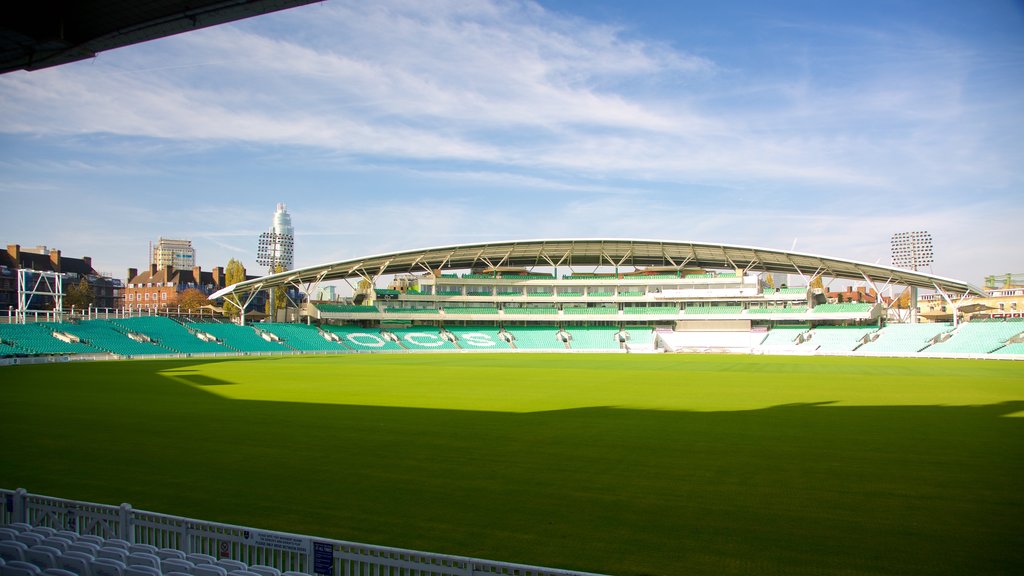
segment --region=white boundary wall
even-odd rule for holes
[[[111,538],[120,538],[132,543],[150,544],[163,548],[175,548],[187,553],[198,552],[241,561],[249,565],[268,565],[279,569],[323,576],[360,576],[367,575],[414,576],[600,576],[595,574],[386,547],[209,522],[134,509],[129,503],[116,506],[63,499],[27,493],[24,489],[12,490],[0,489],[0,526],[19,522]]]

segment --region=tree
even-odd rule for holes
[[[86,279],[82,278],[81,280],[70,287],[64,295],[63,300],[64,306],[69,308],[73,307],[80,310],[88,308],[95,300],[95,295],[93,290]]]
[[[190,288],[183,291],[178,298],[178,303],[182,309],[183,309],[193,312],[209,304],[209,301],[206,295],[198,289],[194,288]]]
[[[225,271],[225,279],[226,287],[246,280],[246,272],[244,267],[241,262],[236,259],[232,258],[228,261]],[[224,307],[225,313],[229,316],[237,316],[239,312],[239,307],[228,298],[224,298]]]

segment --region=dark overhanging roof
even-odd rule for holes
[[[360,277],[374,277],[384,274],[423,273],[439,269],[466,269],[482,267],[552,267],[566,269],[577,267],[652,267],[733,269],[829,277],[941,290],[948,293],[985,295],[981,289],[962,281],[911,270],[805,253],[765,248],[709,243],[629,239],[548,239],[462,244],[381,254],[305,267],[238,283],[216,292],[211,298],[281,286]]]
[[[0,73],[22,70],[35,70],[91,58],[103,51],[311,3],[316,0],[15,0],[6,4],[0,14]]]

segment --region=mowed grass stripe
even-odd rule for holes
[[[517,355],[315,356],[268,360],[123,362],[5,368],[0,373],[5,454],[0,461],[0,486],[102,502],[128,501],[140,508],[261,527],[411,548],[621,574],[1019,574],[1024,543],[1024,419],[1005,416],[1024,411],[1024,371],[1020,364],[998,362],[724,356]]]

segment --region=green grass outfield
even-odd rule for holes
[[[0,368],[0,487],[105,503],[131,502],[137,508],[244,525],[431,551],[626,575],[761,574],[1024,574],[1024,363],[994,361],[709,355],[360,355],[266,359],[98,362]]]

